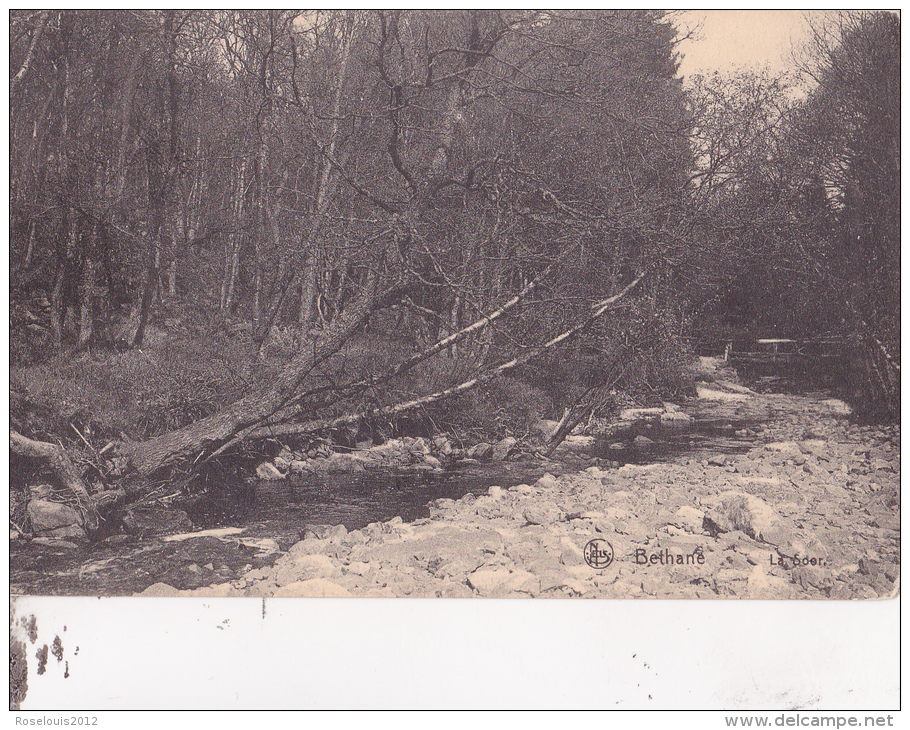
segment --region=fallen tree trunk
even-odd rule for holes
[[[12,453],[29,458],[37,459],[46,463],[52,470],[62,485],[71,492],[76,499],[84,520],[84,526],[90,532],[98,529],[100,520],[95,502],[89,493],[81,477],[63,447],[52,443],[34,440],[26,437],[10,428],[10,445]]]
[[[582,322],[558,335],[542,345],[529,351],[523,355],[507,361],[476,377],[444,390],[391,406],[373,409],[330,419],[324,419],[297,424],[283,424],[261,427],[251,430],[244,435],[246,439],[261,439],[279,436],[300,435],[335,429],[374,418],[387,418],[455,396],[468,391],[530,361],[550,349],[573,338],[610,310],[639,284],[646,274],[642,273],[619,293],[596,304],[591,315]]]
[[[372,273],[358,300],[330,325],[289,363],[272,386],[246,396],[224,410],[179,429],[145,441],[121,444],[119,450],[140,475],[147,476],[165,467],[196,458],[206,450],[214,450],[251,425],[263,422],[280,410],[296,395],[304,379],[314,368],[337,352],[350,337],[364,322],[379,300],[378,292],[378,274]]]
[[[330,385],[306,391],[295,396],[290,403],[297,404],[326,391],[331,391],[337,402],[343,398],[352,396],[369,388],[373,388],[388,382],[397,376],[404,374],[420,363],[425,361],[449,347],[486,328],[523,301],[551,272],[570,249],[538,275],[513,297],[492,312],[408,358],[395,365],[384,374],[363,379],[343,385]],[[249,438],[256,438],[255,433],[260,433],[264,429],[251,426],[239,432],[229,441],[213,452],[208,458],[214,458]],[[276,419],[284,423],[292,418],[287,413]]]

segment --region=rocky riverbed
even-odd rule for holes
[[[732,383],[700,385],[700,402],[720,419],[761,421],[763,425],[733,433],[740,453],[677,454],[660,463],[579,469],[557,462],[537,481],[507,489],[493,487],[484,495],[434,501],[428,518],[406,523],[399,517],[350,531],[343,526],[314,527],[270,565],[248,565],[240,578],[192,590],[179,590],[165,583],[155,583],[139,596],[378,597],[788,598],[872,599],[895,595],[899,588],[900,534],[900,428],[861,427],[851,423],[844,403],[821,396],[758,394]]]

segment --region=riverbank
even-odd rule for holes
[[[506,489],[492,487],[487,494],[432,502],[429,517],[406,524],[400,517],[349,531],[343,526],[316,528],[270,565],[251,566],[237,579],[183,592],[159,582],[139,594],[148,596],[367,597],[804,598],[869,599],[894,595],[898,589],[900,534],[900,428],[874,428],[851,425],[844,403],[822,397],[755,393],[739,386],[724,383],[699,386],[701,403],[719,416],[762,419],[764,426],[735,433],[745,452],[671,456],[665,463],[604,468],[593,466]]]

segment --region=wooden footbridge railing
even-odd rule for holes
[[[740,339],[699,343],[696,351],[711,352],[734,366],[781,368],[788,366],[835,367],[846,359],[846,342],[841,338],[820,338],[804,340],[770,338],[766,339]]]

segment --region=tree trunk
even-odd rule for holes
[[[316,339],[311,340],[285,368],[275,384],[243,398],[225,410],[183,428],[141,443],[125,444],[123,449],[133,467],[142,475],[148,475],[162,468],[199,455],[204,450],[214,450],[245,428],[263,421],[279,410],[294,397],[305,377],[319,364],[336,352],[361,325],[380,300],[378,296],[378,275],[374,273],[370,277],[364,291],[353,305]]]
[[[63,329],[65,317],[65,308],[64,293],[66,278],[65,265],[62,259],[58,263],[54,283],[50,297],[50,324],[54,348],[58,350],[62,347],[63,339]]]
[[[77,343],[77,350],[85,349],[90,343],[93,334],[94,318],[94,306],[96,283],[98,240],[100,233],[100,222],[96,221],[93,226],[91,236],[88,243],[83,268],[83,273],[79,288],[79,331]]]
[[[99,518],[91,496],[89,494],[78,472],[62,447],[51,443],[32,440],[22,435],[13,429],[10,429],[10,446],[13,453],[21,456],[42,460],[50,466],[64,487],[68,489],[75,497],[83,514],[86,528],[90,531],[97,530],[99,523]]]
[[[314,246],[307,249],[301,279],[301,295],[298,321],[304,327],[308,327],[313,320],[314,316],[318,269],[316,252]]]
[[[237,279],[240,267],[240,256],[242,240],[243,210],[243,202],[245,195],[245,182],[246,160],[242,160],[237,173],[233,211],[233,219],[234,229],[228,237],[225,255],[225,273],[222,286],[221,308],[225,316],[229,315],[233,306]]]
[[[313,208],[313,214],[304,243],[305,258],[303,270],[299,318],[299,323],[305,327],[312,323],[315,311],[316,285],[319,273],[318,268],[317,241],[321,222],[327,210],[332,186],[332,161],[338,140],[340,110],[354,30],[355,22],[354,11],[348,10],[345,17],[345,37],[332,110],[333,119],[328,144],[325,149],[323,166],[315,188],[315,204]]]
[[[41,38],[48,19],[48,13],[50,12],[45,10],[40,13],[38,25],[33,35],[25,58],[22,65],[17,73],[10,81],[10,95],[12,96],[27,74],[35,54],[36,47]]]

